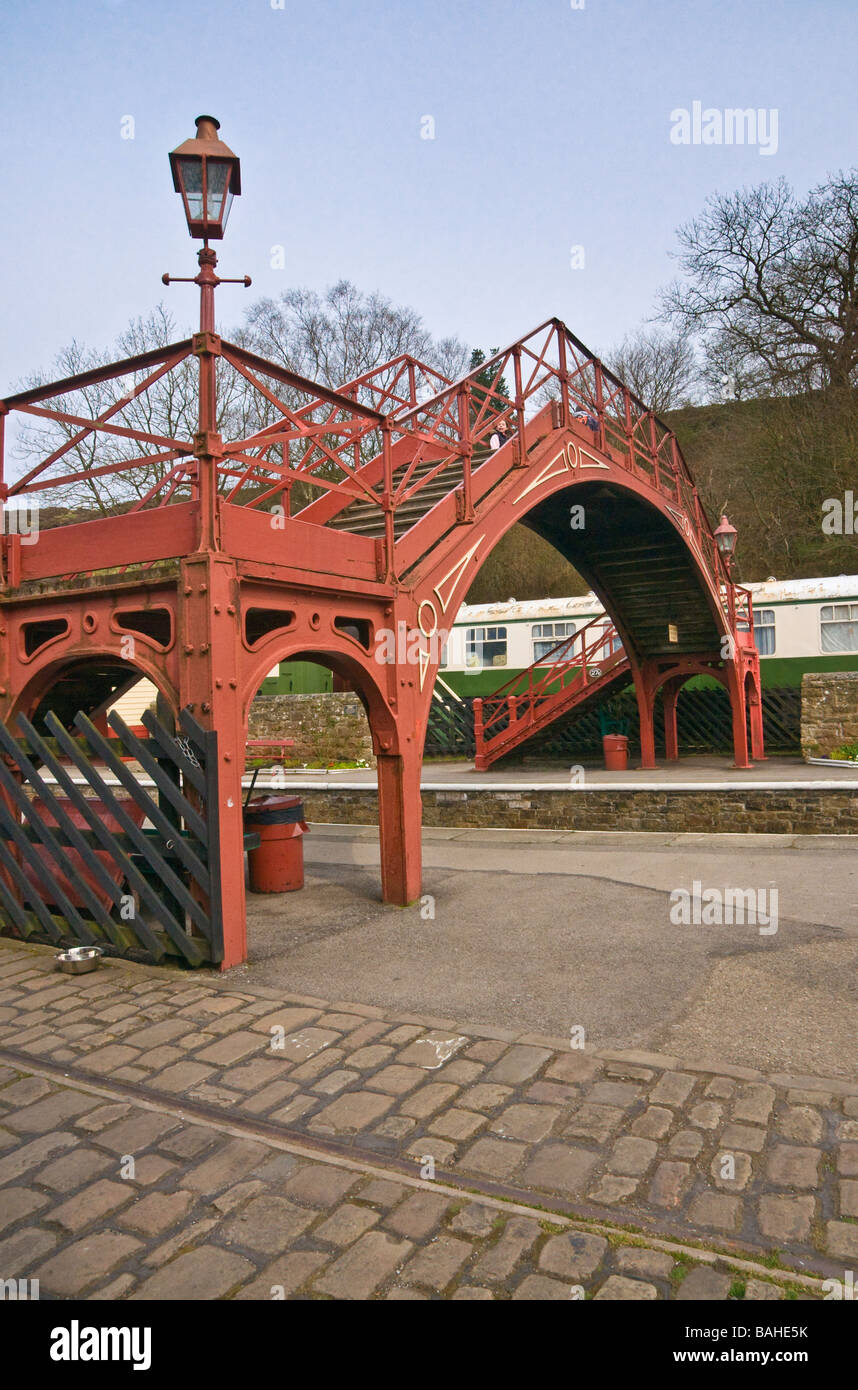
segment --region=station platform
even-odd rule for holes
[[[732,768],[725,758],[688,758],[652,769],[610,772],[598,765],[516,765],[477,773],[469,761],[425,763],[421,779],[422,825],[569,831],[616,831],[837,835],[858,833],[858,779],[853,768],[829,769],[808,765],[798,758],[773,758],[746,770]],[[271,785],[302,795],[307,820],[324,823],[378,824],[377,783],[375,771],[347,769],[339,772],[279,771]],[[256,788],[269,785],[260,774]]]

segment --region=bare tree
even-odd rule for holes
[[[684,278],[677,279],[663,294],[662,313],[675,327],[698,337],[714,361],[707,373],[710,380],[725,373],[742,382],[745,394],[787,394],[829,386],[842,390],[858,381],[858,168],[829,177],[801,201],[785,180],[710,198],[699,217],[679,229],[679,262]],[[733,365],[724,373],[725,360]]]
[[[352,381],[407,353],[448,378],[455,379],[467,368],[468,351],[453,337],[435,341],[414,309],[396,305],[379,293],[364,293],[348,280],[340,280],[321,295],[307,288],[291,288],[276,300],[265,299],[250,308],[241,340],[251,349],[306,378],[335,388]],[[292,506],[296,511],[314,499],[318,492],[308,480],[292,485]],[[381,434],[376,430],[363,435],[359,446],[361,462],[370,460],[381,448]],[[418,398],[427,400],[444,384],[433,376],[419,383]],[[370,406],[378,406],[378,396],[365,386],[356,392],[357,399]],[[290,406],[302,405],[304,400],[281,385],[277,394]],[[322,462],[317,471],[333,481],[341,476],[335,464]],[[374,386],[383,388],[392,382],[395,369],[374,376]],[[337,441],[332,437],[328,442],[335,448]]]
[[[323,296],[306,288],[292,288],[276,299],[261,299],[247,314],[246,339],[255,351],[304,376],[333,387],[352,380],[405,352],[427,363],[452,380],[462,374],[468,362],[467,349],[453,337],[435,341],[414,309],[395,305],[380,293],[365,294],[349,281],[343,279],[327,289]]]
[[[697,393],[698,366],[688,334],[671,332],[656,328],[643,328],[628,337],[606,357],[606,364],[654,413],[659,414],[693,403]]]
[[[262,300],[248,313],[246,325],[233,335],[244,345],[307,378],[338,387],[402,353],[411,353],[451,378],[460,374],[467,362],[467,350],[453,338],[435,341],[412,309],[395,307],[380,294],[366,295],[342,280],[322,297],[300,288],[286,292],[279,301]],[[58,479],[99,466],[144,459],[133,467],[73,481],[38,495],[49,504],[109,513],[143,499],[175,464],[158,458],[164,448],[95,430],[74,445],[51,467],[50,476]],[[110,423],[190,441],[197,427],[197,361],[190,357],[133,400],[125,400]],[[179,336],[172,316],[162,303],[147,317],[132,321],[110,350],[99,354],[74,341],[57,356],[49,373],[35,374],[22,383],[28,387],[75,375],[114,360],[168,345]],[[277,408],[222,359],[218,364],[218,425],[225,439],[242,439],[278,418]],[[100,382],[50,402],[67,413],[92,420],[120,402],[147,374],[140,372],[118,380]],[[15,452],[22,474],[79,433],[81,427],[61,422],[26,423],[19,432]],[[263,376],[263,382],[290,409],[307,405],[308,395]],[[367,436],[361,446],[365,459],[378,450],[378,440]],[[301,486],[294,497],[304,503],[316,493]],[[282,450],[274,448],[271,461],[282,461]],[[226,474],[220,481],[225,490],[233,485]],[[425,393],[433,393],[437,386],[430,382]]]

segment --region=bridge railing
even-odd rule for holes
[[[722,597],[728,617],[730,617],[730,604],[732,600],[732,623],[739,638],[745,646],[755,646],[753,601],[751,591],[743,586],[732,585],[732,593],[728,588]]]
[[[442,373],[406,353],[331,391],[256,357],[234,344],[222,343],[223,358],[277,413],[277,418],[241,439],[228,441],[218,470],[220,479],[233,478],[225,500],[258,509],[280,499],[287,517],[312,507],[312,498],[321,494],[339,494],[343,507],[359,499],[383,510],[387,494],[385,450],[389,439],[388,422],[398,410],[411,408],[449,383]],[[297,508],[292,508],[291,493],[296,484],[304,484],[304,494]]]
[[[448,473],[451,489],[464,493],[465,515],[471,515],[471,478],[488,456],[490,439],[502,425],[521,463],[527,462],[527,423],[551,400],[558,402],[561,421],[682,510],[684,527],[716,589],[730,581],[674,433],[557,319],[550,319],[452,384],[435,369],[404,353],[334,391],[208,333],[25,391],[0,403],[0,425],[13,413],[50,422],[55,441],[36,465],[7,486],[9,498],[56,490],[67,497],[70,486],[104,512],[144,511],[200,498],[200,454],[215,454],[218,492],[229,503],[259,509],[282,506],[284,515],[322,524],[357,500],[380,511],[390,560],[397,511]],[[192,357],[208,353],[217,359],[219,425],[230,437],[225,442],[194,437]],[[101,506],[100,485],[117,473],[134,480],[121,506]],[[158,416],[166,402],[149,394],[177,372],[179,405],[161,426]],[[2,437],[0,433],[0,506],[3,500]],[[438,500],[434,486],[427,511]]]
[[[196,431],[198,386],[195,360],[203,347],[197,337],[89,369],[52,382],[39,383],[0,402],[0,494],[5,498],[44,500],[93,513],[137,512],[193,500],[199,490]],[[229,501],[257,507],[302,481],[321,491],[341,491],[346,502],[372,493],[363,468],[381,449],[381,425],[391,413],[414,406],[450,383],[440,371],[405,353],[351,380],[338,390],[330,390],[212,335],[204,346],[218,358],[218,425],[228,436],[217,472],[218,491]],[[19,453],[36,461],[10,480],[4,450],[7,420],[19,424]]]
[[[486,445],[500,424],[508,428],[522,459],[526,454],[525,422],[551,398],[560,402],[562,424],[578,423],[578,429],[591,430],[594,443],[629,473],[646,481],[685,513],[689,535],[716,587],[728,578],[709,523],[674,432],[661,420],[558,320],[552,319],[484,362],[466,376],[416,407],[395,413],[391,421],[393,439],[408,437],[413,447],[410,464],[401,475],[392,500],[393,511],[404,500],[412,498],[453,464],[464,462],[464,476],[454,484],[466,493],[466,510],[473,453]],[[437,460],[430,472],[423,466],[428,457]]]
[[[483,697],[475,706],[482,741],[487,742],[518,721],[529,721],[545,702],[562,693],[572,684],[582,691],[594,680],[601,680],[608,670],[626,660],[622,643],[615,627],[608,619],[597,617],[566,638],[488,697]]]

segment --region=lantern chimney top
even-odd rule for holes
[[[202,139],[217,139],[216,133],[220,128],[220,122],[215,118],[209,115],[200,115],[195,119],[195,123],[197,131],[197,138]]]

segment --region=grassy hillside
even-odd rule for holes
[[[854,394],[832,393],[793,398],[738,401],[681,409],[664,417],[675,431],[713,526],[724,509],[739,532],[735,569],[738,579],[748,582],[774,576],[779,579],[858,573],[858,534],[828,535],[822,531],[823,502],[852,490],[858,502],[858,408]],[[585,592],[587,585],[552,547],[519,525],[507,534],[486,563],[468,593],[469,603],[573,595]]]

